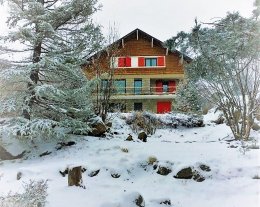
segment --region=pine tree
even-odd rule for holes
[[[179,83],[177,88],[175,100],[174,98],[174,106],[173,104],[174,110],[175,110],[183,112],[200,112],[201,110],[201,99],[196,88],[194,83],[190,82],[187,82],[183,83]]]
[[[196,25],[196,29],[192,34],[194,37],[194,41],[197,47],[195,60],[191,68],[189,74],[195,74],[196,77],[200,77],[198,86],[206,99],[216,105],[222,111],[235,138],[239,140],[248,140],[251,129],[254,123],[254,117],[260,105],[260,80],[259,61],[260,55],[259,51],[260,45],[259,20],[254,16],[251,18],[243,18],[237,13],[230,13],[224,18],[218,21],[211,23],[212,28],[200,28],[200,25]]]
[[[7,52],[15,53],[14,60],[11,67],[1,70],[0,76],[1,92],[1,112],[13,111],[22,116],[14,122],[21,123],[13,129],[21,135],[36,136],[41,131],[48,134],[52,134],[54,126],[59,126],[69,128],[72,133],[86,133],[90,130],[88,121],[93,115],[90,93],[91,87],[91,82],[87,81],[81,69],[81,65],[90,55],[99,50],[103,40],[99,27],[94,25],[91,20],[91,16],[99,7],[96,0],[6,0],[10,7],[10,15],[7,22],[11,30],[7,36],[1,38],[5,43],[12,42],[17,42],[22,44],[22,50],[16,50],[6,47],[1,49]],[[17,61],[20,53],[22,61]]]

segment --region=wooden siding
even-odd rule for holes
[[[128,40],[124,42],[124,47],[120,47],[119,51],[117,52],[118,56],[165,56],[166,67],[155,67],[133,68],[115,68],[115,75],[144,75],[165,74],[184,74],[183,66],[180,62],[180,57],[177,55],[170,52],[166,56],[166,48],[154,45],[153,48],[151,42],[146,39],[138,38],[140,39],[131,38],[133,39]],[[103,69],[101,73],[105,73],[108,70],[110,70],[110,61],[108,57],[103,54],[98,60],[94,60],[100,65],[98,67]],[[92,78],[95,74],[95,70],[92,69],[93,65],[90,65],[84,70],[88,78]]]

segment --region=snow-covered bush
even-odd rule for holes
[[[126,122],[136,133],[140,131],[144,131],[148,134],[154,134],[157,128],[176,128],[180,126],[191,128],[189,127],[203,127],[204,125],[203,117],[200,115],[193,114],[175,113],[174,112],[166,114],[161,114],[159,115],[148,112],[132,112],[131,114],[126,117]]]
[[[159,127],[160,123],[158,118],[155,114],[148,112],[133,112],[127,117],[126,122],[127,124],[131,126],[132,130],[136,132],[136,133],[140,131],[144,131],[148,134],[154,134],[157,128]]]
[[[190,128],[191,127],[202,127],[204,126],[203,117],[199,115],[193,114],[174,113],[169,113],[162,116],[160,118],[161,123],[165,126],[177,128],[178,126],[182,126]]]
[[[37,181],[30,180],[29,183],[26,183],[23,185],[24,191],[23,193],[10,193],[5,197],[0,197],[0,207],[44,207],[46,203],[47,191],[48,186],[46,181],[43,180]]]

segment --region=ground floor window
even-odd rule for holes
[[[134,103],[134,111],[142,111],[143,109],[143,104],[141,103]]]

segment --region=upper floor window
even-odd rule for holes
[[[146,67],[157,66],[157,58],[145,58],[145,65]]]
[[[165,67],[166,65],[165,60],[165,56],[127,56],[125,57],[113,57],[111,58],[110,67],[113,68],[141,68],[158,67]]]

